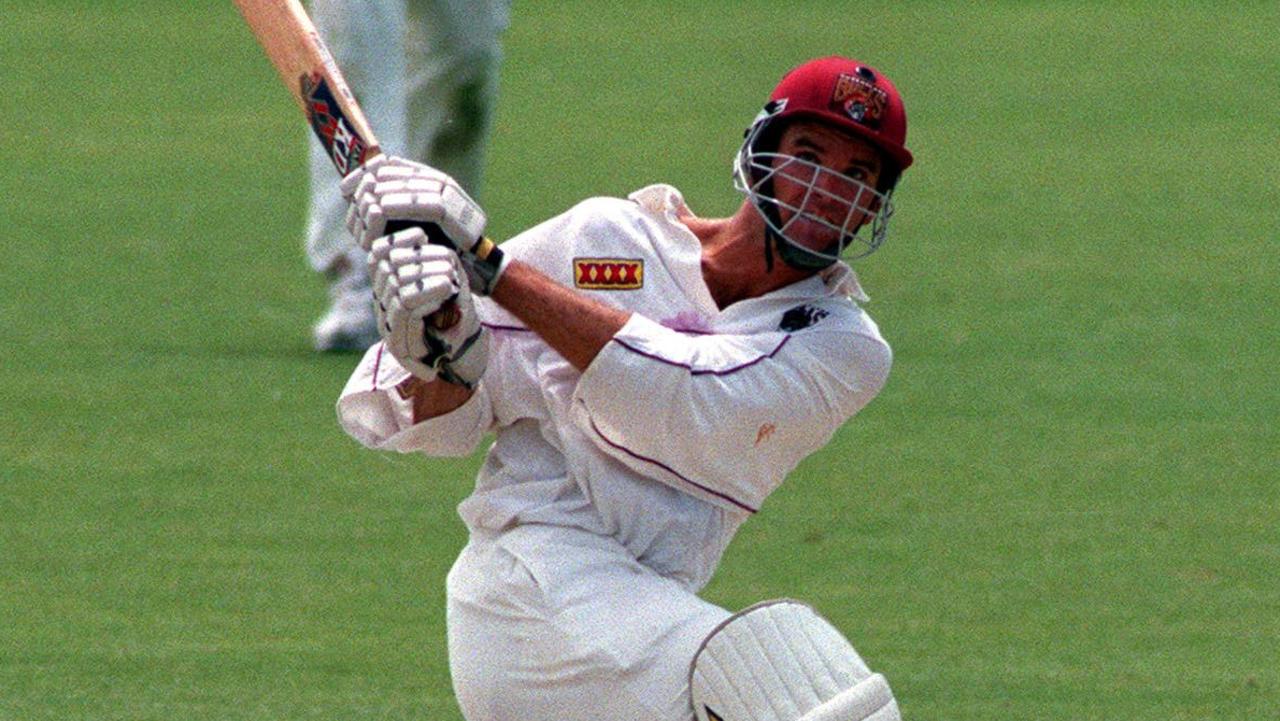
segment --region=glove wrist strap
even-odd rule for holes
[[[462,260],[468,271],[472,285],[472,291],[480,295],[490,295],[505,267],[505,256],[501,249],[490,239],[482,236],[470,252],[463,254]]]

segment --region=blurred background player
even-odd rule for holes
[[[501,58],[500,36],[509,21],[510,0],[310,0],[312,17],[380,138],[384,151],[423,162],[447,172],[474,196],[482,179],[494,103],[496,99]],[[310,265],[329,281],[330,306],[313,328],[314,347],[321,351],[362,351],[378,340],[363,253],[342,228],[346,205],[332,178],[332,165],[321,147],[310,140],[310,199],[305,246]]]
[[[467,720],[760,721],[897,721],[899,710],[884,678],[871,672],[843,635],[802,603],[768,602],[734,614],[698,597],[737,530],[798,465],[880,392],[892,363],[889,347],[861,305],[867,298],[846,258],[870,254],[886,239],[894,186],[913,158],[906,148],[906,113],[895,86],[880,72],[851,58],[831,57],[807,62],[785,75],[751,125],[735,159],[735,185],[747,196],[730,218],[699,218],[672,185],[649,185],[624,198],[592,198],[496,247],[482,237],[486,215],[452,178],[422,164],[384,155],[343,179],[342,188],[353,204],[347,223],[368,254],[382,342],[369,349],[338,400],[338,414],[345,430],[370,448],[444,456],[469,454],[490,432],[494,437],[472,493],[458,508],[471,536],[447,577],[447,623],[451,679]],[[868,473],[850,457],[845,481],[852,496]],[[389,220],[421,224],[388,235]]]

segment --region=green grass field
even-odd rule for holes
[[[906,719],[1250,719],[1280,719],[1280,313],[1276,312],[1280,202],[1278,2],[1139,2],[516,2],[484,200],[500,238],[592,194],[620,194],[656,180],[677,183],[701,215],[729,214],[740,200],[729,187],[729,161],[743,129],[783,70],[814,54],[849,53],[889,70],[907,99],[916,164],[902,185],[890,243],[859,266],[897,363],[884,394],[796,473],[743,530],[705,596],[732,609],[778,595],[814,602],[893,683]],[[326,295],[301,256],[305,135],[293,106],[229,2],[14,0],[0,19],[3,278],[0,315],[0,719],[459,719],[444,659],[443,577],[466,534],[452,507],[466,495],[480,457],[450,463],[367,453],[339,432],[331,405],[356,359],[310,353],[309,328]]]

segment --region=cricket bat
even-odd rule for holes
[[[339,174],[343,176],[382,152],[367,119],[343,77],[340,70],[299,0],[233,0],[284,83],[301,109]]]

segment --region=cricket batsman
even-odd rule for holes
[[[337,413],[346,431],[369,448],[447,456],[468,455],[489,432],[495,436],[472,493],[458,508],[471,536],[447,577],[447,629],[452,682],[468,721],[894,721],[900,712],[885,678],[871,670],[843,635],[803,602],[776,599],[733,614],[698,597],[737,530],[801,460],[819,448],[885,384],[892,353],[862,305],[868,299],[845,258],[867,255],[885,242],[896,182],[911,163],[902,98],[884,73],[855,59],[826,56],[787,72],[749,128],[734,161],[735,185],[746,197],[731,218],[699,218],[672,185],[647,186],[624,198],[592,198],[498,246],[483,238],[486,216],[449,175],[399,158],[380,157],[343,179],[349,227],[368,254],[381,341],[368,350],[340,396]]]

